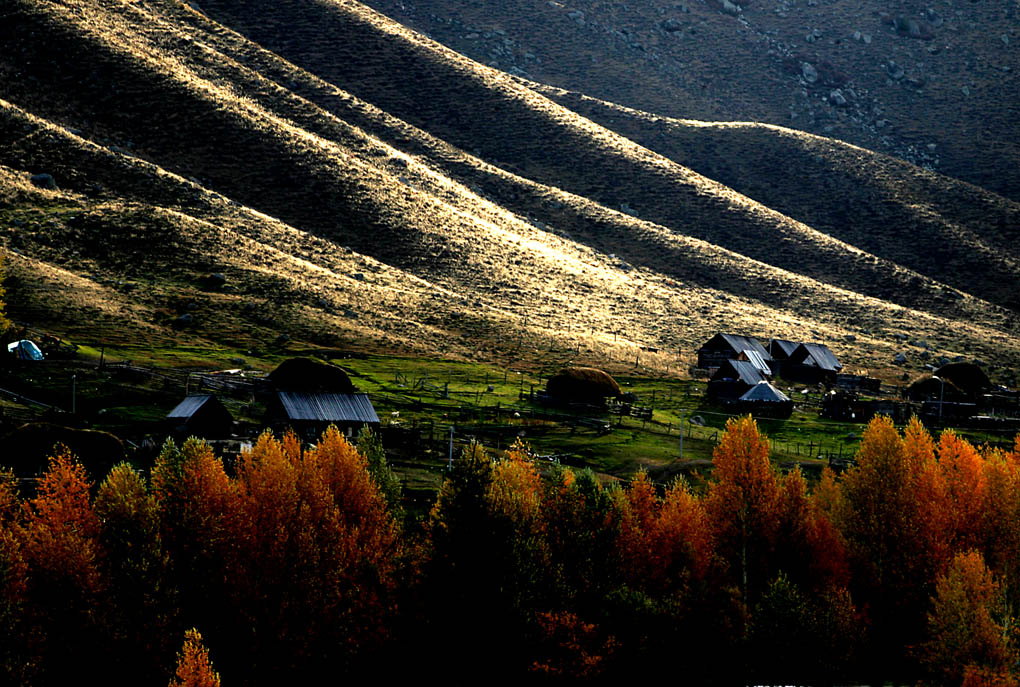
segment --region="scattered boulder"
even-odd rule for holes
[[[907,358],[904,353],[900,352],[895,355],[893,359],[893,363],[901,365],[907,363]]]
[[[894,28],[899,35],[922,40],[931,40],[934,36],[933,26],[926,20],[922,19],[918,19],[902,16],[896,16],[890,20]]]
[[[887,75],[894,80],[899,81],[905,76],[905,72],[902,67],[897,64],[894,60],[889,60],[885,67]]]
[[[189,313],[185,313],[175,318],[172,322],[172,326],[176,328],[184,328],[190,326],[194,323],[194,318],[192,314]]]
[[[801,66],[801,74],[805,81],[810,84],[817,82],[818,78],[818,73],[815,67],[811,63],[805,62]]]
[[[734,16],[738,15],[741,11],[741,7],[735,4],[729,0],[721,0],[720,4],[722,12],[729,15]]]
[[[675,32],[680,31],[684,28],[681,22],[674,18],[669,18],[664,21],[661,24],[662,29],[668,32]]]
[[[840,89],[835,89],[830,93],[829,98],[830,102],[838,107],[845,107],[848,103],[847,99],[844,95]]]
[[[30,176],[30,183],[37,187],[48,190],[58,190],[58,187],[53,176],[47,173],[41,173]]]

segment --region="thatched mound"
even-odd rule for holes
[[[55,453],[55,446],[62,444],[69,448],[71,452],[85,468],[92,481],[102,480],[113,466],[125,459],[124,447],[119,438],[107,432],[72,428],[45,422],[25,424],[0,438],[0,445],[4,446],[2,466],[13,469],[16,475],[28,477],[42,473],[47,467],[49,457]]]
[[[580,367],[571,367],[563,370],[557,375],[549,379],[546,386],[547,393],[552,397],[574,402],[601,403],[605,397],[618,398],[621,394],[621,389],[615,380],[607,373],[599,369]]]
[[[268,378],[275,389],[283,391],[350,393],[354,392],[355,388],[346,372],[338,366],[313,358],[291,358],[283,362],[269,374]]]
[[[992,386],[991,381],[983,370],[977,364],[966,362],[956,362],[947,364],[937,369],[934,374],[952,384],[968,395],[976,396],[984,392]]]
[[[958,402],[965,398],[966,394],[949,379],[945,377],[944,396],[942,383],[933,377],[928,377],[917,381],[910,385],[906,391],[907,398],[917,401],[934,400],[940,400]]]

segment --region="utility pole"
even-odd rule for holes
[[[684,459],[683,458],[683,429],[684,415],[684,411],[682,408],[680,411],[680,433],[679,431],[680,440],[679,444],[680,448],[680,460]]]
[[[453,445],[454,430],[454,426],[450,424],[449,429],[449,440],[448,463],[448,470],[452,471]]]

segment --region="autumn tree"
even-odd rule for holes
[[[959,685],[967,679],[971,684],[1017,684],[1010,674],[1018,659],[1014,642],[1012,622],[1005,604],[1001,586],[985,565],[982,556],[976,550],[955,555],[947,572],[938,578],[927,619],[927,638],[918,648],[918,655],[934,685]]]
[[[213,668],[208,651],[203,644],[201,635],[196,629],[192,628],[185,633],[185,640],[177,662],[174,679],[169,683],[169,687],[220,687],[220,676]]]
[[[233,499],[233,486],[223,467],[222,462],[205,442],[191,437],[179,447],[168,440],[156,460],[151,474],[152,488],[159,520],[159,538],[168,556],[168,574],[177,593],[180,621],[203,627],[209,636],[218,640],[231,637],[230,613],[228,604],[230,580],[226,576],[224,557],[229,548],[227,514]]]
[[[12,472],[0,468],[0,683],[13,684],[24,684],[28,679],[27,670],[31,661],[24,620],[28,586],[28,568],[21,551],[21,546],[16,526],[16,520],[20,504],[17,496],[15,476]]]
[[[105,553],[104,562],[113,601],[109,622],[113,653],[120,657],[113,668],[126,680],[153,681],[162,675],[172,650],[169,641],[176,601],[168,575],[169,560],[162,547],[159,529],[159,517],[155,499],[149,492],[144,479],[128,463],[120,463],[113,468],[97,491],[94,506],[100,525],[98,539]]]
[[[65,448],[61,447],[50,460],[48,468],[38,484],[35,497],[23,504],[18,534],[21,554],[28,569],[24,621],[39,640],[37,665],[43,674],[42,681],[58,684],[75,681],[83,671],[98,671],[104,659],[105,639],[103,614],[107,607],[104,598],[108,582],[101,570],[101,549],[97,540],[101,525],[89,500],[89,484],[84,469]]]
[[[780,523],[779,519],[781,494],[779,482],[770,462],[767,440],[759,433],[756,423],[750,416],[727,420],[725,431],[713,453],[713,480],[709,489],[706,507],[716,541],[717,551],[728,565],[742,594],[745,604],[752,605],[768,582]]]

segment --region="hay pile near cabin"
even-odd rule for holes
[[[967,362],[957,362],[944,365],[936,370],[934,374],[949,383],[949,382],[969,396],[977,396],[988,390],[992,384],[986,373],[975,363]]]
[[[618,398],[622,394],[620,386],[610,375],[603,371],[595,368],[579,367],[564,368],[558,375],[549,378],[545,389],[549,396],[569,402],[602,403],[606,397]]]
[[[291,358],[284,361],[267,376],[274,389],[284,391],[322,392],[337,393],[352,393],[356,390],[347,373],[341,367],[313,358]]]

